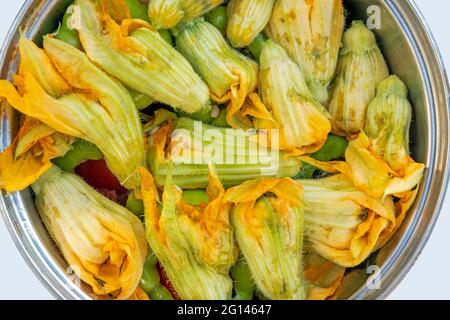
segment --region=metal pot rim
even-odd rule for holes
[[[399,284],[404,279],[415,263],[425,247],[435,226],[440,215],[443,203],[448,187],[450,171],[449,171],[450,159],[447,154],[450,147],[448,139],[449,127],[450,120],[448,112],[450,107],[449,86],[448,78],[442,57],[436,42],[428,24],[414,0],[407,0],[416,21],[421,23],[415,26],[423,31],[438,67],[445,97],[446,110],[447,116],[445,121],[444,132],[440,131],[439,134],[444,134],[446,143],[445,145],[436,146],[445,148],[446,159],[445,164],[445,169],[437,200],[434,205],[434,213],[431,220],[428,224],[427,228],[418,242],[413,244],[410,240],[412,239],[420,218],[420,214],[416,214],[408,230],[382,267],[379,277],[382,281],[390,277],[388,285],[384,286],[382,292],[377,294],[366,286],[362,287],[352,295],[351,299],[366,299],[371,296],[377,299],[386,299]],[[426,70],[426,64],[420,50],[417,40],[412,37],[410,25],[402,26],[409,31],[408,38],[419,61],[422,71]],[[404,20],[396,9],[398,7],[395,1],[387,0],[386,3],[391,12],[402,24]],[[425,198],[415,200],[420,201],[418,211],[423,213]],[[432,81],[430,72],[426,72],[427,79],[423,79],[428,87]],[[433,93],[427,87],[427,94],[436,104]],[[434,134],[432,143],[436,144],[436,136]],[[431,125],[435,126],[436,119]],[[435,129],[435,134],[438,133]]]

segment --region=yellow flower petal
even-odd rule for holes
[[[149,296],[147,294],[142,288],[138,287],[134,293],[127,299],[130,300],[150,300]]]
[[[17,143],[18,142],[13,142],[5,151],[0,154],[0,188],[5,190],[8,192],[23,190],[34,182],[53,165],[48,158],[49,154],[36,157],[30,152],[29,152],[16,159],[14,155]]]
[[[0,80],[0,97],[5,98],[12,107],[24,114],[37,119],[50,126],[59,132],[73,136],[81,136],[81,132],[75,128],[71,127],[68,123],[74,122],[74,119],[66,118],[66,114],[62,114],[61,110],[65,109],[63,104],[49,95],[45,91],[35,78],[31,74],[27,73],[22,76],[16,76],[16,82],[20,82],[23,92],[23,96],[20,96],[19,94],[12,84],[5,80]]]
[[[405,218],[407,213],[414,203],[417,197],[419,188],[417,186],[413,191],[403,194],[401,198],[395,203],[396,209],[396,214],[397,212],[396,220],[395,224],[392,224],[381,234],[376,246],[376,249],[382,248],[391,238],[395,233],[401,226]]]
[[[152,0],[149,4],[148,14],[154,26],[159,29],[169,29],[175,27],[182,18],[184,13],[180,5],[180,0]]]
[[[264,103],[278,127],[279,135],[279,142],[277,147],[281,150],[291,151],[293,155],[302,155],[306,153],[312,153],[320,149],[325,142],[331,130],[331,125],[328,112],[315,100],[306,84],[302,71],[296,63],[291,59],[283,48],[269,39],[264,45],[261,55],[258,88]],[[257,127],[259,127],[257,119]]]
[[[55,130],[35,119],[29,117],[25,117],[24,123],[22,125],[18,135],[18,143],[15,152],[15,157],[18,158],[26,152],[30,150],[34,145],[44,138],[50,136],[56,132]]]
[[[402,176],[391,168],[372,148],[370,139],[362,131],[357,139],[350,142],[345,154],[346,158],[345,162],[341,161],[321,162],[307,156],[301,156],[299,159],[324,171],[331,173],[341,173],[352,179],[354,184],[369,195],[375,197],[379,197],[393,195],[401,198],[403,193],[407,193],[416,187],[421,181],[425,167],[423,164],[416,163],[410,158],[408,166],[405,168]]]
[[[217,103],[222,104],[228,102],[227,113],[227,121],[230,126],[236,128],[245,128],[252,127],[252,121],[240,112],[249,94],[255,92],[257,85],[258,66],[255,62],[234,49],[230,46],[218,29],[208,22],[199,19],[183,27],[177,36],[177,48],[187,59],[192,65],[198,74],[200,74],[207,84],[209,88],[211,99]],[[247,104],[253,103],[250,99]],[[250,108],[249,104],[246,108]]]
[[[261,179],[255,180],[247,181],[238,186],[228,189],[225,196],[225,200],[236,204],[239,203],[243,203],[253,201],[257,199],[273,188],[279,181],[278,179]]]
[[[393,194],[394,195],[401,198],[404,193],[407,193],[420,183],[421,179],[422,179],[425,168],[425,164],[415,163],[412,159],[409,165],[405,169],[404,176],[391,179],[384,192],[385,195]]]

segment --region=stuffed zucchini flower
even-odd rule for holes
[[[188,61],[160,36],[158,32],[149,24],[142,20],[124,19],[120,25],[106,12],[88,0],[76,0],[71,19],[71,27],[78,31],[82,45],[89,59],[108,73],[123,82],[127,87],[144,94],[158,101],[171,106],[176,109],[189,113],[193,113],[211,109],[208,88],[194,71]]]
[[[147,251],[144,226],[136,216],[124,208],[101,195],[89,186],[80,178],[73,174],[64,172],[55,166],[48,171],[32,186],[36,196],[36,203],[49,232],[60,249],[69,266],[73,267],[80,279],[92,287],[93,292],[98,295],[109,295],[116,299],[126,299],[133,295],[138,287]]]
[[[229,275],[229,271],[237,259],[238,252],[229,218],[231,204],[224,202],[225,191],[213,170],[210,171],[209,180],[207,191],[209,201],[206,206],[191,206],[183,200],[182,192],[172,181],[168,174],[160,206],[158,192],[152,176],[145,169],[141,169],[142,181],[142,193],[144,201],[146,230],[148,243],[160,262],[179,296],[183,299],[221,300],[231,299],[232,291],[232,281]]]
[[[326,104],[328,100],[328,88],[335,74],[345,23],[344,11],[342,0],[278,0],[275,5],[269,24],[266,30],[271,39],[283,46],[294,61],[299,64],[305,76],[306,81],[312,93],[320,103]]]
[[[340,55],[336,76],[333,85],[333,93],[328,106],[328,110],[332,116],[333,128],[335,133],[352,137],[360,132],[365,126],[367,108],[369,103],[375,97],[377,85],[389,76],[387,65],[381,52],[377,44],[375,36],[365,25],[362,21],[354,21],[351,27],[344,33],[343,48]]]
[[[228,23],[227,32],[227,36],[233,46],[241,48],[247,46],[252,43],[258,35],[266,26],[271,16],[275,0],[231,0],[228,4],[227,9]]]
[[[18,76],[23,76],[28,73],[32,75],[50,96],[57,98],[63,95],[71,92],[72,88],[64,78],[57,70],[45,51],[37,46],[34,42],[22,36],[21,37],[19,42],[20,62]]]
[[[10,192],[18,191],[26,188],[34,182],[52,166],[51,160],[64,155],[70,148],[75,139],[60,133],[36,119],[25,116],[20,125],[19,131],[9,147],[0,154],[0,188]],[[51,96],[58,97],[70,91],[70,86],[54,67],[45,52],[28,39],[21,37],[19,44],[19,49],[21,60],[19,68],[19,75],[32,74]],[[0,84],[0,97],[11,97],[16,96],[14,88],[3,80]],[[11,105],[4,99],[1,104],[6,111]],[[20,99],[16,99],[15,103],[20,103]]]
[[[131,189],[139,187],[138,175],[135,170],[145,164],[145,156],[143,134],[138,113],[131,97],[126,89],[121,83],[105,74],[88,60],[85,54],[65,42],[46,36],[44,40],[45,52],[61,74],[72,87],[71,91],[58,97],[52,97],[30,71],[15,77],[17,91],[9,82],[3,81],[1,87],[1,93],[15,109],[30,117],[36,118],[56,131],[67,135],[81,138],[95,144],[102,152],[109,168],[117,177],[123,185]]]
[[[257,88],[258,67],[257,63],[237,51],[230,46],[217,28],[202,19],[198,19],[180,28],[176,40],[177,49],[183,54],[192,65],[197,73],[201,75],[208,85],[212,100],[220,104],[228,102],[227,115],[227,121],[233,128],[240,127],[249,128],[254,127],[249,116],[270,121],[272,120],[264,106],[255,92]]]
[[[368,137],[372,142],[372,147],[375,152],[386,161],[395,172],[402,176],[409,170],[408,167],[415,166],[414,161],[409,154],[409,137],[412,112],[412,108],[407,98],[408,91],[406,86],[398,77],[394,75],[381,82],[377,89],[377,94],[368,107],[366,121],[366,125],[364,131]]]
[[[397,76],[391,76],[379,84],[376,97],[369,105],[367,115],[367,122],[364,132],[354,141],[350,143],[351,147],[346,151],[346,161],[350,168],[350,173],[356,185],[369,194],[376,196],[392,194],[401,198],[415,188],[421,181],[425,167],[425,165],[414,161],[409,154],[409,132],[411,120],[411,106],[407,98],[407,88]]]
[[[154,123],[159,124],[149,139],[148,164],[154,176],[158,186],[163,186],[167,176],[171,173],[173,183],[184,189],[198,189],[205,188],[208,183],[209,164],[213,164],[219,178],[225,186],[233,186],[250,179],[255,179],[262,176],[271,177],[291,177],[297,175],[301,169],[301,162],[293,157],[289,157],[284,153],[266,146],[270,138],[261,132],[227,128],[219,128],[186,118],[171,119],[169,123],[164,122],[168,115],[164,112],[158,112],[163,121],[155,119]]]
[[[278,125],[280,139],[279,144],[279,149],[301,154],[315,152],[321,148],[325,142],[331,130],[331,126],[328,113],[314,98],[310,92],[305,81],[301,70],[295,62],[291,60],[284,49],[269,39],[265,44],[262,51],[260,59],[259,89],[264,103]]]
[[[305,293],[302,258],[303,240],[303,190],[301,184],[289,178],[278,179],[268,178],[248,181],[226,191],[225,200],[234,204],[231,214],[231,219],[235,232],[238,244],[251,272],[253,278],[259,289],[266,298],[277,300],[305,299]]]
[[[383,199],[371,197],[355,187],[350,179],[343,175],[336,175],[328,178],[313,180],[301,180],[304,190],[304,206],[305,238],[312,250],[332,262],[344,267],[355,267],[365,260],[374,250],[378,249],[379,244],[385,241],[386,235],[391,235],[392,231],[396,224],[396,210],[392,196],[388,196]]]
[[[218,6],[224,2],[224,0],[150,0],[148,13],[153,25],[158,29],[169,29],[175,27],[180,21],[184,22],[188,22],[203,15],[217,6]]]
[[[181,8],[180,0],[151,0],[149,4],[148,14],[153,26],[157,29],[169,29],[175,27],[178,23],[182,19],[184,14]]]
[[[57,132],[53,129],[35,119],[29,117],[25,117],[18,134],[9,147],[0,154],[0,188],[8,192],[20,191],[26,188],[36,181],[39,177],[52,167],[51,160],[64,155],[69,151],[74,140],[72,137]]]

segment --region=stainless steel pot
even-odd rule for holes
[[[437,220],[446,190],[449,166],[448,158],[449,142],[448,84],[444,68],[435,43],[421,14],[413,2],[406,0],[346,0],[346,5],[351,14],[350,19],[366,19],[379,11],[381,28],[375,31],[392,73],[396,73],[407,83],[414,110],[412,149],[415,159],[426,164],[427,168],[418,198],[403,226],[386,247],[378,254],[376,262],[380,269],[379,277],[381,285],[380,289],[370,289],[364,285],[350,298],[357,299],[383,299],[395,288],[410,269],[424,247]],[[31,192],[27,190],[22,192],[8,195],[2,193],[0,201],[4,220],[18,249],[34,273],[56,298],[65,299],[89,299],[94,297],[87,286],[77,286],[67,269],[67,265],[49,236],[35,207]],[[2,48],[0,58],[0,68],[1,78],[10,78],[17,68],[19,31],[22,30],[26,36],[34,39],[39,43],[42,35],[54,31],[70,0],[28,0],[23,6],[10,30]],[[4,103],[1,108],[0,135],[0,148],[4,149],[9,144],[17,129],[17,115]]]

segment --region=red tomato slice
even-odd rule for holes
[[[173,285],[168,278],[163,268],[159,262],[157,264],[157,269],[160,275],[160,281],[163,286],[167,288],[167,289],[172,295],[175,300],[181,300],[181,299],[174,288]]]
[[[109,190],[114,191],[118,194],[122,194],[127,193],[127,189],[123,187],[115,176],[111,172],[107,166],[105,160],[89,160],[81,164],[75,168],[75,173],[84,179],[89,185],[98,190],[105,189]]]

